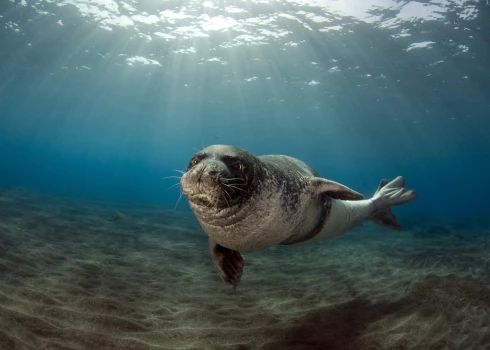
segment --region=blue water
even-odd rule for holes
[[[420,192],[417,200],[395,211],[406,222],[411,219],[449,222],[488,219],[490,191],[490,8],[485,1],[408,2],[384,1],[257,2],[241,1],[228,4],[209,2],[84,0],[61,1],[3,0],[0,5],[0,188],[20,187],[48,194],[174,207],[179,195],[178,187],[168,190],[177,180],[161,179],[184,169],[195,150],[216,143],[237,145],[255,154],[286,154],[305,160],[322,175],[370,196],[381,179],[404,175],[408,186]],[[189,210],[184,200],[177,210]]]
[[[176,349],[221,350],[490,349],[490,0],[0,0],[0,350],[33,349]],[[196,151],[217,143],[241,147],[256,155],[286,154],[303,160],[325,177],[370,197],[382,179],[404,175],[407,187],[418,191],[418,199],[393,209],[404,229],[398,234],[369,223],[345,235],[304,246],[279,245],[257,252],[243,252],[243,277],[235,290],[223,283],[219,270],[237,277],[242,272],[238,254],[216,247],[211,252],[224,269],[214,267],[207,238],[179,190],[179,177]]]

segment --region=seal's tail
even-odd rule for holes
[[[370,220],[379,225],[392,230],[401,230],[401,226],[394,215],[391,210],[392,206],[404,204],[413,200],[417,197],[417,193],[415,191],[404,188],[405,184],[405,179],[401,176],[399,176],[390,182],[384,179],[382,179],[378,188],[372,199],[374,207],[374,213],[370,218]]]

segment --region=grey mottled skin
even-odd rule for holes
[[[305,163],[297,159],[281,155],[268,155],[256,157],[243,149],[224,145],[213,145],[199,152],[194,156],[181,180],[181,187],[203,229],[209,235],[211,255],[218,273],[226,283],[233,287],[237,286],[243,271],[244,262],[239,252],[262,250],[278,244],[303,244],[344,233],[368,219],[391,229],[401,229],[390,209],[392,205],[403,204],[417,197],[414,191],[404,189],[404,180],[400,177],[389,183],[385,180],[381,182],[380,187],[373,198],[364,200],[362,195],[338,183],[318,177],[317,173]]]

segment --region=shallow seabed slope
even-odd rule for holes
[[[244,254],[247,269],[237,291],[230,290],[215,273],[209,256],[206,237],[190,213],[155,208],[135,207],[113,203],[95,203],[45,197],[20,190],[11,190],[0,193],[0,349],[383,349],[490,349],[490,231],[469,224],[452,227],[431,223],[412,225],[412,229],[395,233],[367,225],[343,237],[303,247],[277,247],[261,252]]]

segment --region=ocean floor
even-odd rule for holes
[[[281,246],[260,252],[243,254],[247,266],[241,283],[235,291],[226,286],[215,273],[208,251],[207,239],[190,212],[179,211],[45,197],[21,190],[0,191],[0,349],[293,349],[490,349],[490,231],[470,225],[451,227],[438,224],[414,225],[408,230],[394,233],[368,224],[342,237],[302,247]]]

